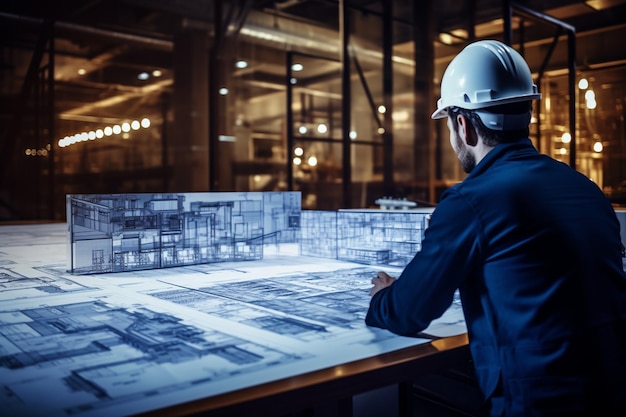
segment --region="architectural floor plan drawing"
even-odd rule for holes
[[[226,283],[222,282],[210,285],[202,284],[197,288],[176,288],[147,292],[151,296],[190,307],[214,317],[222,318],[267,331],[273,334],[309,342],[328,340],[332,339],[336,344],[340,339],[353,338],[362,329],[369,300],[370,280],[379,270],[368,267],[354,267],[327,271],[313,272],[253,279]],[[378,341],[391,336],[387,331],[376,335]],[[372,343],[371,339],[362,339],[361,343]]]
[[[127,407],[128,403],[162,392],[170,392],[196,384],[216,384],[232,376],[239,376],[302,359],[301,355],[285,352],[251,340],[206,327],[192,326],[173,314],[158,312],[142,307],[124,307],[108,302],[114,298],[100,295],[98,301],[83,301],[0,312],[0,373],[4,396],[0,396],[0,408],[10,416],[29,415],[119,415],[113,411],[120,405]],[[52,390],[55,396],[41,395]]]

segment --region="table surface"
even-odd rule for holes
[[[4,394],[0,394],[0,408],[15,416],[97,416],[146,414],[188,415],[202,411],[225,415],[226,409],[241,414],[259,407],[280,404],[282,408],[320,400],[346,397],[377,387],[408,380],[411,375],[468,346],[459,299],[426,331],[437,339],[401,337],[384,330],[366,327],[363,321],[369,300],[370,279],[381,268],[331,260],[297,256],[297,252],[266,253],[261,261],[196,265],[156,270],[94,275],[73,275],[66,272],[67,224],[0,225],[0,381]],[[400,270],[385,268],[391,275]]]

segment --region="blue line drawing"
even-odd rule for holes
[[[244,192],[238,193],[127,194],[97,195],[70,195],[66,196],[68,227],[68,273],[83,274],[130,271],[219,262],[256,260],[262,259],[264,245],[288,243],[296,243],[299,237],[301,203],[299,192]]]

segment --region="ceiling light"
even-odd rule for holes
[[[162,71],[158,69],[156,69],[152,71],[152,76],[157,78],[161,76],[162,76]]]
[[[146,72],[141,72],[143,73],[139,73],[137,76],[138,79],[144,81],[142,80],[147,80],[149,78],[149,74]]]
[[[593,146],[593,150],[598,153],[602,152],[603,148],[603,144],[599,141],[596,141]]]
[[[439,35],[439,39],[443,44],[450,45],[453,43],[453,36],[448,33],[440,33]]]
[[[299,63],[296,63],[291,66],[292,70],[298,72],[298,71],[302,71],[304,67],[303,66],[303,65]]]
[[[236,68],[243,69],[247,67],[248,65],[247,61],[243,60],[240,60],[235,63]]]
[[[571,134],[570,134],[567,132],[563,133],[561,140],[563,143],[570,143],[571,141]]]

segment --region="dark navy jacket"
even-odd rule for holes
[[[626,393],[612,393],[626,385],[626,280],[622,267],[619,223],[610,202],[593,182],[570,167],[536,151],[528,138],[514,143],[501,144],[489,152],[465,180],[446,191],[434,211],[421,248],[394,284],[373,296],[366,320],[368,325],[384,328],[401,335],[416,335],[449,307],[456,289],[460,290],[472,354],[480,386],[486,398],[496,398],[493,415],[500,415],[504,408],[509,416],[547,415],[550,410],[568,415],[583,415],[590,406],[598,407],[598,398],[617,415],[620,406],[609,401]]]

